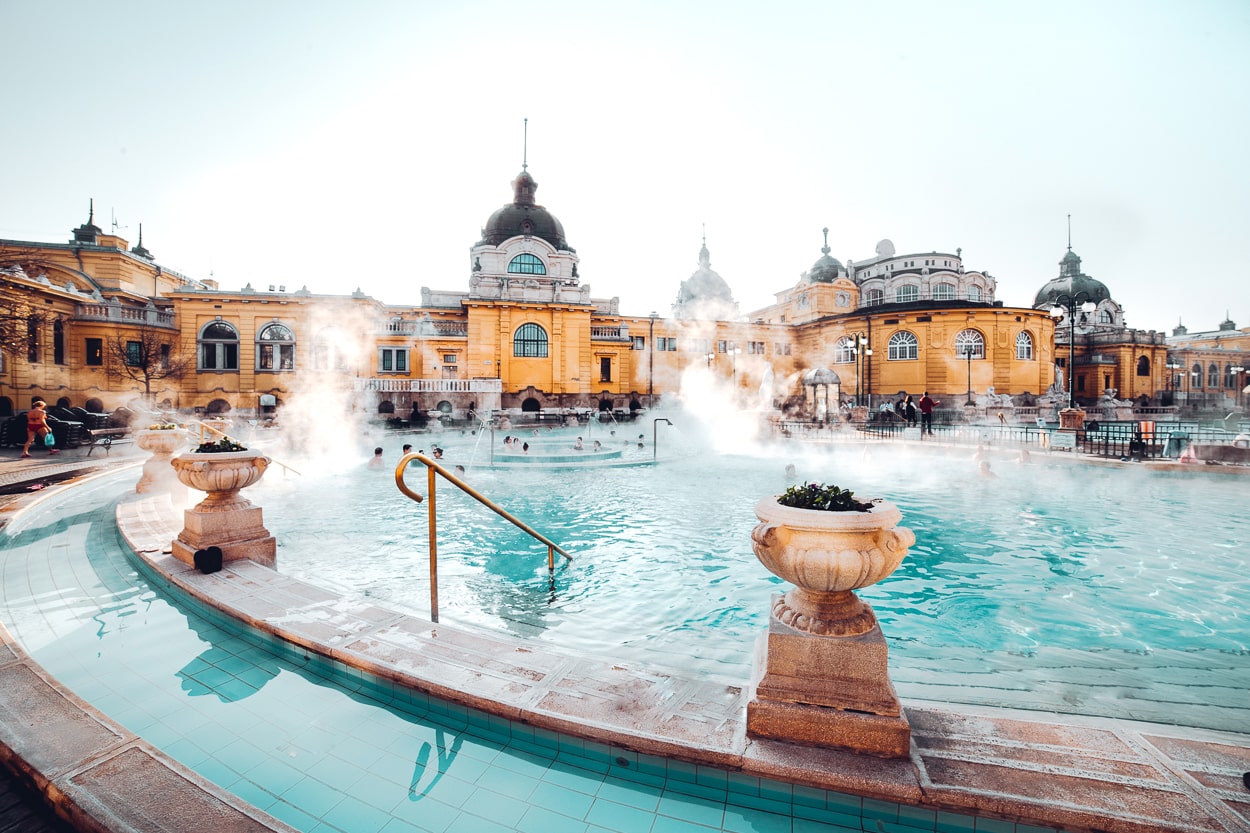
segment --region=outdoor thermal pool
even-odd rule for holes
[[[659,465],[621,468],[489,468],[488,436],[448,434],[419,439],[445,447],[447,465],[463,464],[474,487],[567,549],[575,560],[548,576],[546,549],[443,481],[439,481],[439,619],[450,624],[505,632],[562,649],[745,683],[754,642],[766,627],[770,596],[785,586],[760,565],[749,547],[755,501],[786,488],[785,465],[794,462],[800,480],[829,482],[897,502],[918,540],[896,574],[860,594],[874,606],[890,646],[890,672],[901,697],[1048,710],[1240,731],[1250,724],[1250,629],[1246,611],[1250,609],[1250,518],[1240,509],[1246,484],[1239,478],[1087,466],[1034,454],[1031,464],[1016,464],[1010,451],[991,456],[996,479],[979,477],[968,449],[938,453],[912,446],[780,446],[736,454],[701,452],[673,458],[680,434],[661,436]],[[306,469],[303,477],[284,479],[276,468],[245,494],[264,508],[266,525],[277,538],[280,571],[428,618],[427,508],[399,495],[392,474],[403,438],[387,439],[387,467],[348,466],[342,471]],[[534,443],[533,456],[573,441],[574,433],[550,432]],[[413,467],[408,483],[424,494],[425,470]]]

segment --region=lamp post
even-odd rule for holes
[[[649,336],[648,340],[649,356],[648,393],[648,408],[652,410],[654,406],[653,389],[654,355],[654,327],[657,316],[656,312],[652,311],[649,317]]]
[[[710,368],[715,357],[715,354],[709,351],[705,356],[708,368]]]
[[[1242,400],[1243,388],[1245,387],[1244,380],[1244,375],[1246,371],[1245,367],[1241,365],[1233,365],[1230,369],[1237,379],[1235,383],[1237,386],[1235,400],[1239,409],[1242,405]]]
[[[974,354],[974,345],[971,343],[966,343],[964,347],[964,353],[966,361],[967,371],[967,396],[966,405],[971,406],[975,404],[972,398],[971,379],[971,361]]]
[[[1180,391],[1180,385],[1176,384],[1176,371],[1184,367],[1183,365],[1173,359],[1166,363],[1166,367],[1168,371],[1168,377],[1169,405],[1175,404],[1176,393]]]
[[[1051,316],[1055,318],[1061,318],[1066,310],[1069,320],[1069,350],[1068,373],[1068,409],[1074,409],[1074,375],[1075,314],[1078,310],[1087,313],[1091,312],[1096,309],[1096,305],[1092,300],[1092,296],[1082,290],[1074,295],[1063,293],[1054,298],[1054,305],[1051,311]]]
[[[861,389],[861,378],[863,374],[863,367],[866,366],[866,357],[871,354],[871,350],[867,348],[868,340],[861,334],[856,334],[853,338],[851,351],[855,357],[856,367],[856,392],[855,401],[857,406],[862,406]]]
[[[731,355],[732,369],[732,376],[733,384],[736,393],[737,388],[736,377],[736,357],[742,350],[733,343],[732,342],[727,352]]]

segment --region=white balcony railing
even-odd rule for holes
[[[358,378],[354,382],[356,391],[399,393],[480,393],[485,394],[502,392],[502,381],[496,378],[460,379],[416,379],[378,377]]]
[[[173,312],[159,310],[151,307],[142,308],[122,306],[118,304],[100,303],[102,304],[76,304],[75,319],[146,325],[175,330],[175,321]]]

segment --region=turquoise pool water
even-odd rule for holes
[[[756,499],[785,489],[785,464],[795,463],[800,479],[836,483],[898,502],[918,541],[895,575],[861,593],[876,610],[891,647],[891,673],[902,697],[1001,705],[1236,730],[1250,724],[1250,685],[1250,515],[1244,512],[1245,479],[1073,466],[1035,453],[1030,464],[1015,463],[1013,452],[990,453],[996,479],[979,478],[968,448],[941,455],[913,447],[775,447],[734,454],[697,453],[673,458],[670,452],[690,445],[674,433],[661,438],[661,464],[643,468],[489,469],[482,436],[448,435],[439,440],[449,464],[465,464],[472,485],[571,551],[575,561],[548,577],[544,549],[444,483],[439,489],[440,617],[444,622],[503,631],[559,647],[744,682],[749,677],[751,647],[766,624],[769,597],[784,586],[757,563],[748,543]],[[426,509],[396,492],[391,471],[353,466],[337,472],[309,470],[297,480],[270,476],[248,493],[265,508],[267,526],[278,537],[280,570],[422,616],[429,615]],[[424,470],[414,470],[410,482],[424,493]],[[560,449],[559,435],[540,438]]]
[[[73,488],[30,509],[0,535],[3,570],[0,615],[33,658],[76,694],[181,762],[297,829],[311,833],[637,833],[846,833],[863,830],[923,831],[1017,833],[1016,825],[924,810],[660,759],[526,727],[439,702],[370,677],[315,660],[168,596],[139,573],[120,543],[113,517],[114,498],[134,485],[134,471]]]

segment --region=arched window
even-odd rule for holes
[[[507,272],[511,274],[523,274],[546,275],[546,270],[543,261],[533,254],[527,253],[523,253],[513,258],[508,265]]]
[[[940,283],[934,286],[932,296],[934,300],[952,300],[955,296],[955,285],[948,283]]]
[[[903,285],[897,287],[895,291],[895,303],[906,303],[918,300],[918,287],[914,285]]]
[[[1207,387],[1213,389],[1219,389],[1219,368],[1217,364],[1211,363],[1208,368],[1208,374]]]
[[[234,327],[224,321],[218,320],[209,323],[201,330],[198,341],[198,370],[205,371],[238,370],[238,334]]]
[[[848,336],[844,336],[836,342],[835,346],[834,363],[843,364],[851,363],[855,362],[854,342],[852,338]]]
[[[1202,388],[1202,368],[1200,363],[1195,363],[1191,370],[1191,386],[1194,388]]]
[[[906,331],[900,331],[891,336],[888,343],[888,360],[914,360],[918,358],[918,338],[913,334]]]
[[[265,371],[287,371],[294,370],[295,339],[291,330],[284,325],[274,322],[263,327],[257,335],[257,369]]]
[[[983,335],[979,331],[972,329],[965,329],[955,335],[955,348],[956,356],[961,359],[966,359],[971,348],[972,359],[985,359],[985,343]]]
[[[1101,324],[1110,324],[1114,323],[1112,312],[1109,310],[1104,308],[1099,311],[1098,322]]]
[[[1148,357],[1142,355],[1138,360],[1136,370],[1136,375],[1140,377],[1148,377],[1151,375],[1150,364]]]
[[[865,306],[872,306],[882,304],[884,300],[884,291],[878,287],[867,291],[866,297],[864,303]]]
[[[514,357],[527,357],[546,358],[548,354],[548,335],[542,327],[534,323],[527,323],[518,328],[514,335]]]
[[[1016,360],[1031,360],[1034,358],[1033,351],[1033,340],[1030,333],[1026,331],[1021,331],[1016,338]]]
[[[967,292],[967,300],[971,302],[980,302],[982,298],[981,288],[976,285],[969,285]]]
[[[311,356],[313,369],[322,371],[333,370],[343,371],[349,369],[349,353],[343,346],[348,343],[342,334],[332,327],[327,327],[318,332],[313,343]]]

